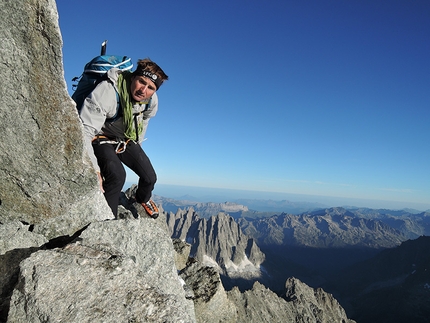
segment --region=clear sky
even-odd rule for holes
[[[131,56],[133,60],[149,57],[160,65],[169,76],[169,80],[159,90],[159,112],[150,122],[143,147],[151,159],[158,174],[159,184],[167,184],[329,196],[404,202],[404,207],[430,209],[430,0],[271,0],[265,1],[243,0],[84,1],[57,0],[63,43],[63,55],[66,81],[71,94],[71,79],[81,74],[84,64],[99,53],[101,41],[108,39],[108,53]],[[128,182],[136,179],[129,173]]]

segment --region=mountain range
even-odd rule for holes
[[[326,206],[321,203],[301,202],[293,202],[286,200],[277,201],[273,200],[253,199],[235,199],[228,202],[201,202],[199,199],[189,195],[184,196],[179,199],[168,198],[155,194],[154,199],[163,204],[164,211],[175,213],[179,208],[185,208],[192,207],[203,218],[208,217],[219,212],[226,212],[231,216],[236,218],[241,217],[250,217],[252,218],[265,217],[279,213],[280,211],[296,214],[320,209]]]
[[[430,217],[428,212],[413,213],[409,210],[397,210],[337,207],[313,210],[296,215],[284,213],[264,216],[265,212],[253,212],[254,217],[247,217],[250,211],[248,206],[231,203],[196,203],[186,206],[191,201],[175,201],[167,198],[170,209],[178,206],[176,213],[170,212],[168,216],[168,223],[172,236],[185,240],[192,244],[191,254],[198,259],[210,259],[224,277],[223,283],[227,288],[237,286],[245,290],[256,280],[279,294],[282,294],[282,284],[289,277],[297,277],[310,286],[323,288],[334,295],[347,311],[348,317],[360,322],[427,322],[428,305],[419,298],[430,294],[430,254],[426,248],[430,248]],[[255,269],[259,268],[259,275],[244,275],[240,280],[240,270],[232,276],[225,266],[226,262],[234,264],[233,250],[238,250],[247,257],[251,254],[245,247],[237,248],[240,241],[244,247],[244,242],[252,241],[253,248],[258,251],[258,257],[252,259],[251,263]],[[225,227],[214,234],[207,234],[207,227]],[[235,216],[230,216],[225,213],[227,204]],[[157,201],[163,205],[164,198],[158,196]],[[399,306],[392,310],[393,302],[397,302]],[[207,219],[200,217],[199,210],[203,213]]]

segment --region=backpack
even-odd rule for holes
[[[85,65],[84,70],[81,76],[73,78],[72,81],[78,83],[73,85],[72,87],[74,91],[72,98],[75,102],[79,112],[85,99],[101,81],[108,80],[107,75],[107,71],[114,67],[124,71],[133,69],[133,65],[130,58],[126,56],[112,55],[105,55],[107,41],[102,43],[101,55],[95,57]],[[116,97],[119,99],[118,92]]]
[[[123,71],[127,71],[132,69],[133,65],[130,58],[126,56],[112,55],[106,55],[106,48],[107,40],[101,44],[101,54],[95,57],[85,65],[83,73],[80,77],[75,77],[71,80],[78,83],[71,86],[75,93],[71,96],[75,103],[79,113],[85,99],[95,88],[99,83],[105,80],[111,81],[107,76],[107,72],[112,68],[118,68]],[[122,109],[120,109],[120,100],[118,92],[116,90],[117,104],[117,114],[113,117],[106,120],[110,122],[115,122],[118,118],[122,116]],[[150,111],[149,109],[151,105],[151,98],[146,106],[144,111],[134,114],[134,121],[136,125],[136,132],[138,128],[137,123],[137,116]],[[136,133],[136,140],[139,141],[139,135]]]

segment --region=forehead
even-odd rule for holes
[[[136,75],[135,80],[137,83],[138,81],[147,83],[149,85],[154,85],[152,86],[156,87],[155,83],[148,77],[144,76],[137,76]]]

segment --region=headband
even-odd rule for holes
[[[157,91],[163,82],[163,80],[154,73],[151,72],[147,70],[143,70],[143,69],[139,67],[135,70],[134,74],[139,76],[143,76],[148,78],[152,81],[153,81],[157,88]]]

